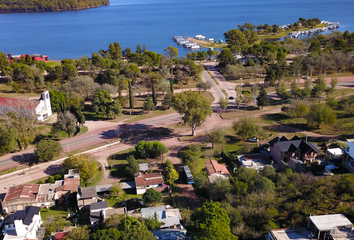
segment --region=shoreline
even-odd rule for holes
[[[64,9],[46,10],[14,10],[4,11],[0,10],[0,14],[4,14],[5,13],[9,14],[14,13],[31,13],[48,12],[53,12],[70,11],[77,11],[89,9],[94,8],[102,7],[103,6],[107,6],[111,4],[109,3],[107,4],[103,4],[98,6],[86,7],[76,8],[68,9]]]

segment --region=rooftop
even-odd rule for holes
[[[205,161],[206,168],[207,168],[208,175],[211,175],[217,173],[225,175],[229,175],[229,173],[225,165],[219,164],[217,161],[213,160],[207,160],[209,161]]]
[[[4,220],[4,224],[14,224],[14,221],[17,220],[22,220],[23,224],[28,225],[30,225],[32,221],[34,215],[38,215],[39,214],[40,208],[38,207],[30,206],[25,209],[26,210],[21,210],[17,211],[13,214],[8,215]]]
[[[108,206],[108,205],[106,201],[102,201],[102,202],[91,203],[90,207],[90,211],[97,210],[102,210],[107,208]]]
[[[274,235],[277,240],[308,240],[312,239],[311,231],[307,229],[274,229],[276,230],[272,230],[272,234]]]
[[[140,174],[139,176],[135,177],[135,185],[138,186],[154,185],[159,184],[163,184],[164,182],[163,175],[162,177],[161,173],[151,173],[149,174]]]
[[[163,230],[155,230],[151,232],[156,236],[156,239],[167,240],[180,240],[187,239],[186,234],[186,230],[174,229],[167,229]]]
[[[310,216],[309,218],[315,226],[319,231],[326,231],[339,227],[352,227],[352,223],[342,214],[328,214],[330,215],[326,215]]]
[[[24,184],[20,185],[11,187],[6,195],[4,200],[4,204],[6,204],[8,202],[18,200],[33,200],[33,202],[36,198],[36,195],[38,192],[39,185],[37,184]]]
[[[38,106],[39,102],[37,101],[28,100],[19,98],[8,98],[0,97],[0,105],[10,107],[19,108],[30,109],[34,109]]]
[[[96,189],[96,187],[94,186],[92,187],[87,187],[81,188],[81,198],[85,199],[95,197],[97,196]]]

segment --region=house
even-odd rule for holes
[[[205,161],[206,169],[208,176],[209,182],[212,183],[218,178],[228,179],[230,174],[229,173],[225,165],[219,164],[217,161],[213,160],[207,160],[209,161]]]
[[[271,162],[267,156],[265,154],[261,153],[257,153],[255,154],[250,154],[242,155],[238,155],[237,158],[243,167],[248,168],[252,168],[258,171],[263,170],[265,166],[270,165],[271,167]]]
[[[269,141],[270,148],[270,152],[275,162],[283,167],[289,167],[296,171],[306,171],[306,162],[312,162],[318,155],[319,151],[315,145],[308,142],[302,140],[296,136],[295,136],[290,140],[283,136],[282,138],[277,137]]]
[[[176,228],[183,229],[183,226],[179,223],[182,219],[179,209],[175,209],[167,208],[164,206],[160,206],[156,207],[142,208],[141,209],[142,218],[155,218],[159,220],[160,222],[165,223],[159,228],[163,229],[168,228]]]
[[[9,213],[14,212],[19,210],[23,210],[28,206],[32,206],[36,205],[36,197],[38,193],[39,185],[37,184],[24,184],[16,186],[10,187],[2,203],[2,209],[4,213]]]
[[[80,184],[80,178],[76,176],[76,177],[71,176],[69,175],[65,175],[64,178],[64,180],[62,180],[62,185],[56,188],[54,198],[56,202],[60,204],[64,202],[66,197],[70,195],[72,193],[77,192],[78,188]]]
[[[354,239],[354,235],[352,232],[352,223],[342,214],[331,214],[327,215],[309,216],[307,228],[303,228],[295,229],[297,228],[289,229],[276,229],[270,230],[266,236],[266,240],[284,240],[301,239],[305,240],[307,239],[311,240],[316,239],[327,239],[331,240],[350,239]]]
[[[31,57],[33,61],[37,60],[38,61],[43,61],[48,62],[48,56],[46,55],[37,54],[33,54]],[[21,55],[11,55],[11,53],[8,53],[7,55],[7,59],[11,62],[15,61],[19,61],[21,58]],[[22,56],[24,56],[26,59],[27,55],[27,54],[23,55]]]
[[[141,194],[145,193],[147,189],[152,188],[160,188],[155,190],[163,190],[165,186],[164,183],[164,179],[161,173],[138,173],[138,175],[134,178],[135,182],[136,190],[136,194]]]
[[[0,115],[2,115],[8,112],[16,110],[17,111],[22,115],[26,117],[27,118],[34,118],[38,121],[43,121],[52,115],[52,111],[50,101],[49,91],[44,91],[42,94],[42,100],[37,101],[27,100],[16,98],[8,98],[0,97]]]
[[[40,207],[28,206],[23,210],[19,210],[14,213],[7,216],[4,220],[4,226],[2,231],[4,235],[4,240],[31,240],[37,239],[37,234],[43,222],[42,221],[40,213]]]
[[[344,154],[344,150],[343,150],[340,148],[333,148],[331,149],[327,149],[326,154],[327,154],[327,158],[332,159],[340,159]]]
[[[57,232],[59,233],[55,233],[55,235],[54,240],[63,240],[66,234],[68,234],[68,232]]]
[[[40,184],[38,189],[38,193],[36,197],[36,206],[41,207],[48,207],[52,206],[56,204],[55,200],[56,190],[58,187],[62,186],[63,182],[63,180],[59,180],[61,181],[57,181],[53,184],[47,183],[49,184]]]
[[[94,186],[92,187],[80,187],[78,188],[77,199],[78,208],[81,209],[82,207],[89,206],[93,203],[96,203],[97,201],[97,196],[96,187]]]
[[[100,202],[92,203],[90,206],[90,219],[91,225],[93,225],[101,221],[104,221],[106,215],[106,211],[108,207],[107,202],[105,201]]]
[[[342,164],[349,172],[354,173],[354,139],[347,139],[346,144],[343,160],[342,158]]]

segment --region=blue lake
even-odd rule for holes
[[[354,31],[354,7],[352,0],[266,0],[239,1],[231,0],[193,0],[189,1],[183,0],[111,0],[111,5],[86,10],[57,12],[0,14],[0,52],[18,54],[39,53],[48,55],[50,59],[57,60],[67,58],[76,58],[86,55],[90,56],[92,52],[108,48],[108,44],[116,41],[120,43],[123,49],[129,47],[134,51],[137,44],[145,45],[147,49],[161,53],[169,46],[177,46],[172,40],[173,36],[177,35],[193,37],[198,34],[217,39],[223,37],[223,33],[247,22],[257,25],[267,23],[271,25],[276,24],[280,25],[294,23],[299,17],[308,18],[316,17],[320,19],[335,22],[340,22],[340,31]],[[182,47],[178,47],[180,56],[184,56],[189,51]]]

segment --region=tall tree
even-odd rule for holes
[[[265,106],[269,106],[269,99],[267,95],[267,93],[263,86],[262,86],[260,90],[259,94],[257,98],[257,105],[262,108]]]
[[[122,53],[120,44],[117,42],[112,43],[114,44],[110,43],[109,46],[109,55],[111,59],[115,60],[122,59]]]
[[[71,156],[69,157],[64,160],[62,165],[64,170],[75,169],[79,170],[80,177],[80,181],[81,183],[85,183],[91,178],[95,176],[98,172],[98,166],[95,160],[91,158],[87,155],[86,154],[83,154],[79,155]]]
[[[128,80],[129,88],[129,99],[130,109],[133,109],[134,107],[134,97],[132,89],[132,85],[131,80]]]
[[[66,110],[65,99],[64,95],[61,91],[55,90],[53,91],[49,91],[50,97],[51,107],[53,112],[63,112]]]
[[[216,143],[222,143],[224,141],[225,137],[225,133],[220,129],[213,129],[205,135],[205,141],[208,142],[212,143],[212,148],[214,148]]]
[[[92,101],[92,107],[97,116],[102,115],[106,115],[108,111],[109,107],[109,105],[112,101],[112,99],[110,95],[107,90],[101,89],[97,89],[94,94],[94,97]]]
[[[171,107],[179,113],[184,115],[183,120],[185,124],[190,124],[192,130],[192,134],[194,137],[196,128],[202,124],[206,120],[207,116],[211,116],[212,112],[211,103],[205,98],[201,92],[192,91],[188,90],[190,91],[175,94],[173,100]]]
[[[254,123],[254,121],[250,118],[245,118],[240,118],[236,123],[236,120],[233,124],[233,128],[236,132],[236,134],[240,136],[242,140],[253,137],[257,137],[260,131],[260,127]]]
[[[156,191],[152,188],[150,188],[143,194],[142,198],[144,203],[150,206],[152,206],[162,201],[162,193]]]
[[[77,120],[75,116],[69,111],[65,111],[64,113],[58,113],[57,117],[57,121],[55,125],[55,127],[68,133],[69,139],[76,131],[76,126]]]

